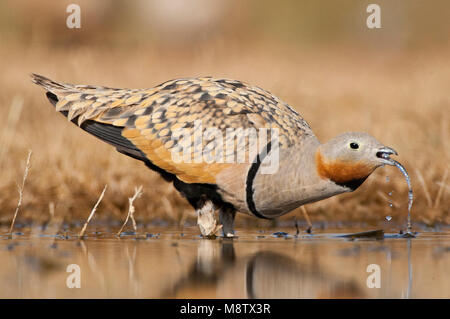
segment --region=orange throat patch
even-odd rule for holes
[[[322,155],[318,149],[315,156],[317,173],[320,177],[325,179],[329,179],[334,182],[340,184],[347,183],[358,180],[364,179],[370,175],[374,171],[375,167],[367,163],[361,162],[356,162],[339,160],[335,160],[327,161]]]

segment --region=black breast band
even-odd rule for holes
[[[262,154],[258,154],[256,158],[256,162],[252,163],[252,164],[248,172],[246,183],[246,195],[247,205],[250,210],[256,217],[264,219],[269,219],[257,211],[253,198],[253,192],[254,194],[253,186],[253,182],[256,175],[261,164],[264,159],[269,153],[271,149],[271,141],[266,146],[265,150]]]

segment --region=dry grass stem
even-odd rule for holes
[[[18,121],[22,112],[24,99],[20,96],[14,96],[7,116],[7,122],[3,130],[3,134],[2,138],[0,142],[0,163],[3,163],[3,159],[5,154],[9,151],[11,144],[14,140],[13,137],[15,132],[15,128]]]
[[[54,202],[50,202],[49,205],[49,211],[50,217],[50,221],[54,218],[55,212],[55,206]]]
[[[175,215],[176,211],[172,206],[169,200],[164,195],[161,200],[166,214],[170,216],[175,220],[177,219],[177,216]]]
[[[430,193],[424,179],[422,174],[421,173],[418,169],[416,169],[416,173],[419,181],[422,186],[427,202],[428,206],[431,207],[433,206],[433,204]]]
[[[450,189],[450,185],[448,185],[442,182],[438,182],[437,185],[441,187],[445,188],[446,191],[449,191]]]
[[[135,188],[135,192],[133,196],[129,198],[129,208],[127,216],[122,226],[118,232],[117,235],[118,237],[122,233],[123,229],[127,223],[130,218],[131,218],[133,225],[134,230],[137,235],[137,227],[136,222],[134,218],[135,207],[134,207],[133,203],[136,199],[142,195],[142,185],[137,188]]]
[[[9,232],[11,235],[18,213],[20,208],[22,204],[23,198],[23,192],[25,184],[29,171],[31,167],[31,160],[32,150],[29,150],[24,174],[22,182],[22,185],[18,185],[19,199],[13,218],[10,227]]]
[[[64,219],[64,213],[59,213],[57,216],[55,213],[55,203],[50,201],[49,206],[49,214],[50,216],[48,220],[45,225],[44,231],[45,233],[54,235],[58,234]]]
[[[79,237],[83,237],[85,233],[86,229],[96,210],[101,201],[102,200],[107,188],[107,186],[106,184],[98,200],[92,210],[81,231],[79,234]]]
[[[312,224],[306,209],[305,206],[301,206],[301,210],[303,215],[307,222],[308,226],[307,230],[305,230],[309,233],[311,232],[312,228]]]
[[[439,206],[440,200],[443,194],[444,188],[444,184],[445,186],[448,175],[449,171],[450,170],[446,169],[440,186],[438,193],[435,200],[434,206],[435,208]]]

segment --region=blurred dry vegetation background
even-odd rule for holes
[[[367,29],[366,24],[368,1],[355,0],[333,1],[201,0],[143,1],[51,1],[1,0],[0,8],[0,223],[9,224],[18,200],[17,184],[21,183],[28,151],[33,150],[32,165],[25,187],[22,207],[18,217],[19,223],[46,222],[52,211],[69,223],[84,221],[106,183],[109,187],[94,219],[110,221],[123,220],[135,186],[144,185],[144,195],[135,201],[137,222],[141,225],[160,223],[179,225],[196,222],[194,212],[172,186],[142,164],[121,154],[73,125],[54,111],[41,89],[31,83],[29,75],[32,71],[62,82],[136,88],[151,87],[169,79],[208,75],[242,80],[269,90],[294,107],[309,123],[320,140],[324,141],[344,131],[365,131],[399,152],[398,160],[410,171],[414,191],[413,221],[429,225],[450,224],[449,175],[450,143],[450,1],[376,1],[381,7],[382,29]],[[407,184],[396,168],[388,167],[376,171],[356,192],[335,197],[306,206],[313,222],[342,223],[347,222],[405,224],[407,209]],[[66,7],[73,2],[81,6],[81,29],[68,29]],[[237,225],[271,225],[267,222],[240,216]],[[301,220],[301,211],[297,211],[279,219],[289,223],[296,214]],[[388,214],[394,218],[390,223],[384,221]]]

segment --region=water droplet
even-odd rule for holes
[[[387,194],[390,196],[392,196],[393,192],[394,191],[392,191]]]
[[[393,206],[393,203],[389,203],[389,205],[392,209]]]
[[[392,216],[388,215],[390,216],[386,216],[385,218],[387,221],[391,221],[392,220]]]
[[[390,180],[389,176],[386,176],[386,182],[389,182]]]

